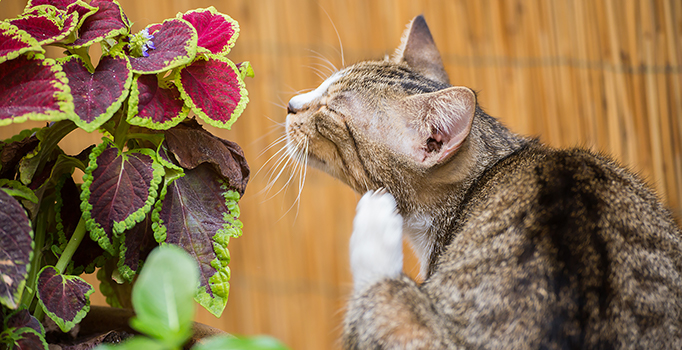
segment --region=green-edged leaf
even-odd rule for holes
[[[137,149],[123,153],[106,139],[103,143],[96,147],[90,154],[90,161],[83,178],[84,182],[81,195],[83,215],[92,239],[98,242],[103,249],[113,255],[117,255],[118,243],[124,239],[123,232],[127,229],[133,228],[137,223],[143,221],[155,201],[157,194],[157,188],[163,175],[163,167],[155,161],[155,152],[149,149]]]
[[[248,93],[239,71],[233,62],[226,58],[210,54],[200,57],[190,65],[178,71],[175,80],[183,98],[196,114],[212,126],[229,129],[241,114],[248,103]]]
[[[194,169],[185,171],[185,176],[177,179],[162,189],[161,200],[157,203],[153,214],[155,239],[160,242],[175,244],[183,248],[199,263],[200,279],[200,286],[195,296],[196,300],[209,311],[219,318],[226,304],[228,296],[230,271],[227,265],[230,259],[227,247],[230,237],[238,237],[241,233],[242,223],[238,220],[239,210],[237,204],[239,194],[229,188],[219,173],[209,164],[203,164]]]
[[[253,78],[255,75],[254,71],[250,62],[249,61],[245,61],[236,65],[240,73],[240,76],[243,80],[247,77]]]
[[[152,249],[158,246],[158,243],[155,241],[152,229],[151,215],[148,215],[145,220],[139,223],[134,227],[124,233],[125,237],[120,248],[120,255],[118,264],[120,275],[128,281],[132,281],[136,273]]]
[[[75,113],[73,120],[78,126],[88,132],[92,132],[98,128],[114,115],[128,95],[132,77],[130,63],[125,56],[119,57],[103,56],[93,74],[89,71],[79,56],[71,56],[63,62],[63,69],[69,79],[68,84],[74,97]]]
[[[10,195],[16,198],[29,200],[34,203],[38,203],[38,199],[34,192],[29,188],[20,182],[16,180],[0,179],[0,188]]]
[[[0,64],[0,126],[7,125],[11,123],[23,122],[28,119],[53,121],[71,118],[74,112],[73,98],[70,92],[66,76],[59,65],[52,59],[46,59],[41,55],[24,55],[18,58]]]
[[[0,191],[0,226],[0,303],[11,309],[16,309],[21,296],[30,266],[31,259],[33,254],[33,233],[30,221],[25,211],[18,201],[4,191]]]
[[[153,24],[144,29],[131,40],[131,48],[133,56],[130,59],[134,73],[149,74],[163,72],[189,63],[194,59],[197,49],[197,35],[196,31],[189,22],[181,19],[169,19],[159,24]]]
[[[216,336],[203,340],[202,343],[198,344],[191,349],[194,350],[211,350],[220,349],[243,350],[287,350],[288,348],[274,338],[267,336],[260,336],[248,338],[239,338],[227,335],[222,335],[220,336]]]
[[[79,29],[79,38],[69,45],[75,48],[88,46],[101,41],[121,35],[125,35],[129,33],[129,27],[125,16],[119,4],[116,0],[92,0],[90,6],[99,8],[96,12],[85,19]]]
[[[0,21],[0,63],[14,59],[27,52],[45,52],[36,39],[26,32],[20,29],[8,22]]]
[[[108,305],[118,308],[125,308],[132,309],[131,295],[133,284],[120,279],[118,276],[118,269],[116,261],[110,258],[97,272],[97,278],[100,282],[99,289],[105,298]],[[117,278],[113,278],[115,274]]]
[[[48,350],[48,346],[42,334],[30,327],[22,327],[24,328],[8,329],[8,339],[1,339],[9,345],[12,350],[36,350],[41,349]]]
[[[238,22],[227,15],[220,13],[212,6],[207,8],[191,10],[183,14],[178,13],[176,17],[189,21],[198,33],[198,46],[205,49],[210,53],[224,56],[228,54],[231,49],[234,45],[239,35],[239,26]]]
[[[68,14],[64,11],[54,9],[60,13],[51,16],[41,15],[24,15],[16,19],[9,20],[9,22],[30,35],[37,40],[39,45],[46,45],[63,39],[71,33],[76,27],[78,23],[78,13],[75,12]]]
[[[177,247],[167,245],[155,249],[149,256],[146,263],[137,280],[132,292],[132,301],[136,316],[129,321],[133,328],[163,342],[170,348],[181,346],[191,335],[192,322],[195,312],[195,306],[191,301],[198,284],[198,273],[196,264],[189,255]]]
[[[89,297],[94,291],[91,285],[78,276],[62,275],[52,266],[45,266],[39,273],[37,283],[37,293],[39,301],[45,312],[59,327],[63,332],[67,332],[84,318],[90,308],[90,302]]]
[[[189,113],[189,108],[184,105],[184,103],[176,86],[172,85],[166,88],[160,86],[156,75],[135,75],[131,89],[130,98],[128,102],[128,108],[127,121],[133,125],[143,126],[151,129],[164,130],[168,129],[176,125],[185,119]]]
[[[4,328],[6,329],[13,328],[18,329],[28,327],[33,329],[41,334],[44,334],[44,328],[40,322],[33,316],[30,313],[27,309],[22,309],[12,312],[4,321]]]
[[[186,169],[193,169],[203,163],[209,163],[215,166],[223,177],[228,181],[228,186],[237,190],[243,196],[250,176],[250,169],[240,146],[234,142],[214,136],[194,120],[190,120],[175,127],[165,132],[166,138],[165,142],[169,151],[173,153],[179,164]],[[187,145],[194,145],[188,148]]]

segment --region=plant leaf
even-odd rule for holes
[[[32,328],[28,327],[22,327],[24,328],[12,329],[9,333],[9,338],[4,341],[10,345],[12,350],[32,350],[41,349],[48,350],[48,346],[43,336],[39,332]]]
[[[236,42],[239,35],[239,26],[238,22],[227,15],[220,13],[212,6],[207,8],[191,10],[183,14],[178,13],[177,18],[181,18],[190,22],[197,32],[198,36],[198,46],[207,49],[210,53],[223,56],[227,55]]]
[[[125,240],[122,241],[118,266],[120,275],[128,281],[131,282],[144,261],[149,254],[158,244],[154,238],[152,227],[151,215],[148,215],[144,220],[131,229],[125,232]]]
[[[75,29],[78,23],[78,13],[67,14],[66,11],[62,11],[63,18],[60,22],[59,18],[51,18],[47,16],[37,15],[25,15],[9,21],[9,22],[30,35],[37,40],[39,45],[46,45],[63,39]]]
[[[4,141],[0,153],[0,178],[15,178],[16,168],[23,156],[31,152],[38,146],[39,142],[38,138],[35,136],[35,132],[41,128],[37,128],[35,129],[29,129],[21,131],[20,133],[11,138]]]
[[[29,188],[25,186],[20,182],[16,180],[0,179],[0,188],[10,195],[16,198],[25,199],[37,204],[38,203],[38,199],[34,192]]]
[[[43,5],[48,5],[53,6],[61,10],[66,10],[67,7],[72,4],[76,2],[76,0],[29,0],[26,8],[29,9],[33,7],[35,7]]]
[[[33,253],[33,233],[30,221],[25,211],[18,201],[4,191],[0,191],[0,226],[0,303],[11,309],[16,309],[24,287]]]
[[[0,64],[0,127],[12,123],[23,122],[28,119],[54,121],[70,118],[74,116],[74,108],[73,99],[68,86],[68,81],[60,66],[51,59],[45,59],[40,55],[24,55],[18,58]]]
[[[129,61],[124,57],[103,56],[100,61],[94,73],[90,73],[79,56],[74,55],[67,58],[63,63],[63,69],[69,81],[68,83],[74,97],[75,113],[73,120],[78,126],[88,132],[94,131],[112,117],[120,107],[128,95],[130,85],[132,81],[132,74]]]
[[[157,188],[163,175],[163,167],[154,160],[155,152],[149,149],[136,149],[123,153],[106,139],[103,143],[96,147],[90,154],[90,161],[83,177],[84,182],[81,197],[81,207],[87,227],[93,240],[97,241],[103,249],[113,255],[117,254],[119,239],[124,239],[121,234],[127,229],[133,228],[138,222],[142,222],[155,201],[157,194]]]
[[[93,0],[90,4],[91,7],[98,7],[98,11],[86,18],[79,29],[79,38],[69,45],[74,48],[89,46],[98,42],[121,35],[126,35],[130,32],[127,20],[119,4],[116,0]]]
[[[170,348],[180,347],[191,335],[192,322],[195,312],[195,306],[191,301],[198,284],[198,273],[196,264],[188,254],[178,247],[167,245],[155,249],[149,256],[146,263],[137,280],[132,292],[132,301],[136,316],[131,319],[130,324],[134,329],[160,340]]]
[[[192,169],[205,162],[210,163],[216,167],[228,182],[228,186],[235,189],[243,196],[249,178],[250,170],[240,146],[233,142],[214,136],[194,120],[176,126],[165,132],[168,148],[175,156],[181,166],[186,169]],[[187,145],[194,145],[188,148]]]
[[[147,51],[148,56],[130,57],[131,64],[134,72],[142,74],[149,74],[163,72],[189,63],[194,59],[197,49],[197,35],[196,31],[189,22],[181,19],[168,19],[160,24],[149,25],[145,30],[153,37],[149,39],[155,46]],[[148,39],[144,39],[145,44]]]
[[[14,312],[9,315],[4,321],[5,329],[11,328],[15,328],[17,329],[21,328],[26,327],[33,329],[41,334],[44,334],[44,329],[41,323],[34,317],[30,313],[27,309],[22,309]]]
[[[128,102],[128,112],[127,121],[133,125],[143,126],[151,129],[164,130],[168,129],[178,124],[188,116],[190,110],[185,105],[176,86],[172,85],[168,88],[163,88],[159,86],[158,80],[156,75],[135,75],[132,84],[130,98]]]
[[[39,301],[45,312],[59,327],[63,332],[67,332],[84,318],[90,308],[90,304],[89,295],[94,292],[93,287],[80,277],[76,276],[62,275],[52,266],[45,266],[39,273],[37,283],[37,293]]]
[[[260,350],[287,350],[288,348],[274,338],[267,336],[259,336],[248,338],[239,338],[227,335],[222,335],[218,336],[214,336],[204,340],[199,344],[192,348],[192,350],[202,350],[225,349],[237,349]]]
[[[0,63],[14,59],[27,52],[31,52],[32,51],[41,53],[45,52],[36,39],[29,34],[8,22],[0,21]]]
[[[179,245],[183,248],[199,263],[200,285],[194,299],[216,316],[220,316],[226,304],[229,290],[230,271],[227,265],[230,259],[227,247],[230,237],[238,237],[241,233],[242,223],[238,220],[239,210],[237,203],[239,196],[237,192],[230,190],[220,174],[209,164],[202,164],[194,169],[185,171],[185,175],[166,185],[162,190],[160,200],[156,205],[152,217],[155,223],[153,227],[156,241]]]
[[[232,125],[242,113],[248,102],[248,93],[239,71],[233,62],[226,58],[214,55],[203,55],[190,65],[183,68],[176,73],[175,81],[181,93],[182,97],[197,115],[211,125],[220,128],[230,129]]]
[[[245,61],[236,65],[240,73],[240,76],[243,80],[247,77],[253,78],[255,75],[251,64],[249,61]]]

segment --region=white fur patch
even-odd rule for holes
[[[357,293],[372,284],[386,278],[396,278],[402,273],[403,265],[402,238],[402,231],[403,219],[397,211],[395,199],[387,192],[381,190],[376,192],[370,191],[365,194],[358,203],[355,218],[353,224],[353,233],[350,240],[350,260],[354,283],[354,288]]]
[[[289,106],[296,110],[300,110],[304,108],[308,104],[309,104],[323,96],[330,86],[345,74],[342,72],[336,72],[328,78],[320,85],[314,90],[306,93],[295,96],[289,100]]]

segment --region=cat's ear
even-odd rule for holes
[[[409,114],[409,124],[419,139],[411,144],[418,149],[413,150],[417,161],[427,164],[441,163],[451,157],[460,147],[466,139],[471,129],[476,107],[476,97],[474,92],[468,88],[459,86],[445,89],[431,93],[413,95],[402,99],[403,110]]]
[[[409,66],[421,74],[431,79],[447,84],[449,84],[449,78],[443,65],[441,57],[423,15],[419,15],[412,20],[405,31],[401,40],[401,44],[392,58],[396,62],[405,61]]]

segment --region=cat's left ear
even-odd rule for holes
[[[410,127],[414,130],[419,139],[413,141],[416,160],[427,165],[442,163],[456,153],[470,133],[476,107],[476,95],[470,88],[460,87],[453,87],[430,93],[413,95],[403,99],[401,105],[404,111],[409,114],[408,118]]]
[[[449,78],[446,72],[440,55],[423,15],[419,15],[413,19],[404,33],[402,38],[401,43],[393,57],[395,62],[405,61],[412,69],[429,78],[449,85]]]

